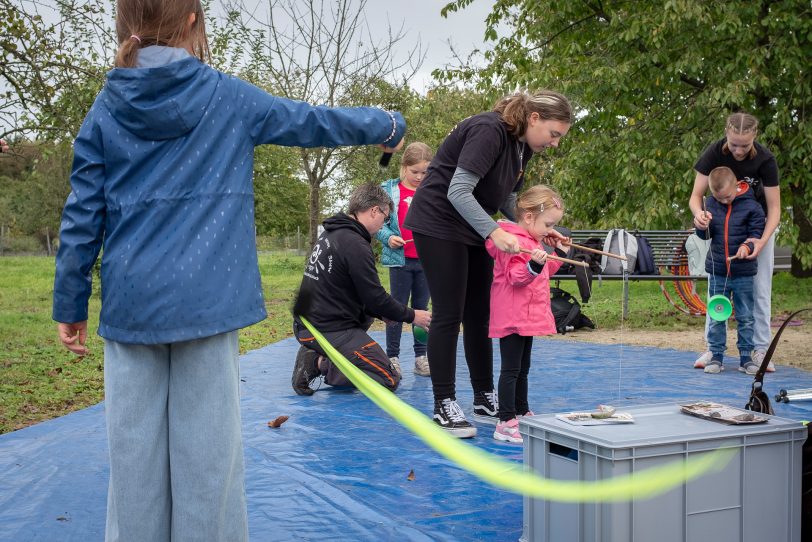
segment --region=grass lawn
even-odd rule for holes
[[[0,257],[0,407],[0,434],[98,403],[103,399],[103,342],[95,333],[98,323],[99,301],[97,293],[91,298],[89,327],[92,331],[88,344],[92,354],[83,359],[77,358],[58,343],[55,324],[50,318],[54,268],[54,258],[33,256],[29,257]],[[258,257],[269,318],[240,332],[240,349],[243,353],[291,336],[290,304],[301,279],[304,257],[263,253]],[[657,282],[639,282],[630,284],[630,312],[624,324],[637,329],[680,330],[690,326],[701,328],[704,319],[680,313],[666,301]],[[592,298],[584,311],[600,328],[613,329],[620,325],[622,285],[619,281],[598,283],[594,281]],[[784,312],[808,306],[812,297],[812,279],[795,279],[785,272],[775,276],[773,295],[774,312]],[[573,281],[565,281],[561,286],[575,295],[578,289]],[[383,285],[388,286],[388,275],[385,269],[380,270]]]

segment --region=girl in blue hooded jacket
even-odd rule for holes
[[[53,315],[63,345],[78,355],[85,355],[91,270],[102,247],[102,305],[98,333],[104,338],[105,407],[110,455],[110,475],[106,533],[107,540],[248,540],[239,405],[238,330],[266,318],[256,254],[252,178],[254,146],[266,144],[307,147],[376,144],[391,152],[398,149],[406,127],[401,115],[373,108],[326,108],[273,96],[254,86],[212,69],[200,0],[118,0],[116,26],[119,45],[115,66],[83,123],[75,141],[70,193],[63,212],[54,288]]]
[[[429,295],[428,284],[413,241],[412,232],[403,225],[414,195],[428,170],[433,153],[429,146],[421,142],[412,142],[403,151],[399,178],[385,180],[381,185],[392,199],[394,206],[389,220],[375,236],[383,245],[381,259],[382,265],[389,268],[390,282],[390,292],[393,298],[406,306],[411,296],[411,306],[415,309],[424,310],[428,309]],[[402,322],[386,322],[386,352],[391,361],[399,367],[400,343],[402,332]],[[424,341],[414,340],[414,373],[419,376],[430,376],[429,362],[426,355],[427,347]]]

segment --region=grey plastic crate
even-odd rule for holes
[[[700,477],[661,495],[644,500],[613,503],[560,503],[525,497],[523,542],[639,542],[643,541],[738,542],[800,542],[801,449],[808,433],[801,422],[775,417],[763,424],[728,425],[683,414],[675,404],[623,408],[635,417],[634,425],[574,426],[547,415],[521,418],[519,428],[524,437],[524,464],[542,476],[558,480],[596,481],[635,472],[720,448],[736,448],[737,454],[723,470]]]

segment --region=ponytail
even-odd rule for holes
[[[133,35],[128,39],[124,40],[119,46],[115,59],[115,67],[120,68],[130,68],[135,67],[137,59],[138,50],[140,49],[140,40],[137,36]]]
[[[495,104],[493,111],[499,113],[508,128],[508,132],[515,137],[521,137],[526,131],[530,114],[536,112],[542,120],[553,120],[572,124],[574,119],[571,105],[565,96],[556,92],[548,90],[543,90],[532,93],[524,91],[517,92],[500,100]]]

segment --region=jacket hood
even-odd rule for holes
[[[103,99],[106,106],[114,117],[128,130],[140,138],[147,140],[161,140],[177,138],[189,132],[199,124],[218,85],[218,73],[193,56],[161,66],[149,68],[115,68],[108,73]]]
[[[367,241],[371,242],[371,236],[367,229],[362,224],[345,213],[339,213],[326,219],[323,223],[325,230],[329,231],[333,231],[341,229],[350,229],[355,231],[364,237]]]
[[[754,193],[749,184],[745,182],[739,182],[737,186],[737,193],[734,200],[755,199]]]

